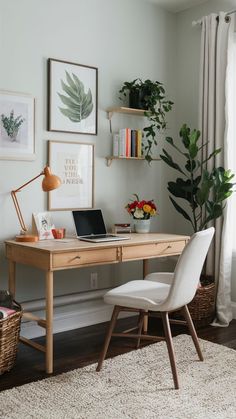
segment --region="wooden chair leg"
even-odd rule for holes
[[[145,311],[141,310],[140,311],[138,323],[138,334],[141,335],[144,321],[145,315]],[[136,348],[137,349],[139,348],[140,344],[140,336],[137,341]]]
[[[183,314],[187,323],[188,328],[194,343],[200,361],[204,361],[201,349],[199,343],[198,338],[193,322],[187,306],[184,306],[182,309]]]
[[[179,389],[179,385],[177,371],[174,352],[173,343],[170,326],[168,314],[168,312],[161,312],[161,316],[162,318],[166,342],[170,361],[173,378],[175,389]]]
[[[108,327],[105,339],[103,348],[101,352],[96,370],[98,372],[101,370],[103,362],[106,356],[107,351],[108,349],[112,334],[114,328],[117,320],[118,315],[120,311],[121,310],[119,306],[115,306],[113,311],[111,319],[109,324]]]

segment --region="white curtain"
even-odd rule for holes
[[[227,169],[233,169],[233,164],[232,159],[236,132],[233,126],[236,116],[232,117],[233,110],[236,110],[235,102],[236,92],[231,86],[234,71],[234,78],[236,74],[236,63],[234,53],[233,54],[235,37],[234,28],[234,18],[229,18],[223,11],[219,15],[213,14],[202,19],[200,74],[199,115],[199,128],[202,134],[202,143],[208,143],[203,152],[207,155],[217,148],[222,148],[222,152],[213,159],[207,163],[207,169],[211,171],[214,166],[223,166]],[[232,200],[230,197],[227,202],[222,219],[217,219],[215,225],[216,231],[213,244],[211,248],[207,259],[206,268],[208,275],[214,275],[217,284],[216,307],[216,313],[217,317],[214,323],[218,325],[227,326],[232,319],[231,298],[231,272],[233,241],[233,234],[232,223],[233,219],[232,206]]]

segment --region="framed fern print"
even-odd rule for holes
[[[48,130],[53,131],[71,133],[77,133],[95,135],[97,134],[97,88],[98,68],[49,58],[48,61]]]

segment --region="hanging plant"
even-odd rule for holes
[[[143,129],[146,138],[146,142],[143,148],[143,154],[148,162],[152,162],[152,156],[153,146],[157,146],[157,142],[156,135],[167,127],[166,115],[172,108],[173,102],[167,99],[163,84],[157,81],[152,81],[148,79],[143,82],[140,78],[139,78],[129,82],[125,82],[119,91],[121,95],[120,99],[123,100],[123,98],[129,95],[129,107],[145,110],[144,114],[150,123],[150,124]]]

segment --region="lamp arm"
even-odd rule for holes
[[[27,230],[27,228],[24,221],[19,205],[17,198],[16,193],[15,191],[12,191],[11,194],[16,211],[21,227],[24,232],[28,231]]]
[[[11,194],[16,211],[21,227],[24,232],[28,231],[23,218],[23,217],[16,194],[22,189],[29,184],[35,180],[39,177],[44,174],[44,171],[41,172],[41,173],[33,178],[29,181],[24,184],[17,189],[11,191]]]
[[[44,173],[44,171],[41,172],[41,173],[33,178],[29,181],[20,186],[18,189],[11,191],[15,193],[18,192],[26,186],[35,180],[39,177],[43,175]]]

